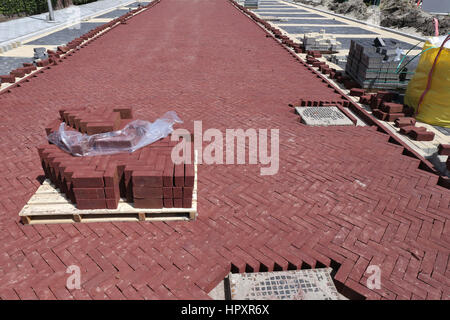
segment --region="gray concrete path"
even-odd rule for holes
[[[119,6],[126,6],[138,1],[128,0],[100,0],[98,1],[78,6],[73,6],[55,11],[55,22],[49,22],[47,19],[48,13],[44,13],[37,15],[16,19],[0,23],[0,46],[8,43],[12,41],[22,41],[27,38],[62,27],[63,26],[72,24],[78,21],[110,10]]]
[[[0,75],[6,75],[12,70],[22,66],[24,62],[28,63],[33,62],[33,49],[40,46],[49,49],[55,50],[58,45],[63,45],[100,25],[120,16],[126,13],[129,9],[137,7],[139,4],[144,5],[150,1],[123,0],[99,0],[99,1],[80,6],[75,6],[55,11],[56,22],[50,22],[46,21],[47,13],[13,20],[0,23]],[[17,41],[21,42],[17,46]]]

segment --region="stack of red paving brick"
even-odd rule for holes
[[[107,159],[103,157],[75,157],[63,151],[54,145],[44,145],[37,148],[45,174],[60,191],[65,194],[68,199],[77,204],[78,209],[116,208],[120,199],[119,186],[119,182],[117,166],[114,165],[114,160],[110,166],[106,167],[101,163],[106,163]]]
[[[171,159],[170,153],[170,149],[154,151],[151,147],[144,149],[141,153],[141,158],[146,159],[145,164],[130,162],[125,166],[125,171],[124,176],[127,195],[127,201],[133,201],[135,206],[139,208],[159,208],[163,207],[168,208],[190,208],[192,205],[192,199],[194,183],[194,168],[193,164],[174,164]]]
[[[159,208],[163,207],[168,208],[190,208],[192,204],[192,197],[194,182],[194,169],[193,164],[173,164],[171,157],[171,147],[175,144],[167,138],[156,143],[136,151],[140,153],[138,160],[128,160],[124,167],[123,182],[125,196],[128,202],[134,202],[135,207],[142,208]]]
[[[123,128],[126,124],[132,120],[132,112],[131,108],[116,108],[112,109],[107,107],[99,108],[94,111],[88,109],[88,108],[81,107],[79,108],[69,108],[60,110],[60,118],[53,121],[46,127],[46,131],[47,135],[52,132],[58,130],[61,121],[63,121],[69,126],[83,133],[89,134],[89,135],[114,131]]]
[[[393,102],[397,99],[398,94],[394,92],[388,91],[379,91],[375,94],[365,94],[365,92],[359,96],[362,102],[367,102],[370,106],[373,112],[374,116],[381,120],[386,121],[395,121],[395,119],[402,117],[408,117],[413,115],[414,111],[413,109],[405,105],[398,103]]]
[[[404,113],[405,108],[403,104],[396,103],[390,102],[385,102],[383,101],[379,107],[379,109],[377,109],[373,110],[373,115],[377,118],[384,121],[392,122],[399,118],[405,117],[405,111]]]
[[[397,93],[389,91],[379,91],[376,93],[366,93],[364,89],[354,88],[350,90],[350,95],[360,97],[360,103],[370,105],[374,116],[380,120],[391,122],[395,122],[396,127],[400,128],[400,133],[406,135],[410,138],[417,141],[433,141],[435,134],[423,127],[415,127],[416,120],[412,117],[414,113],[414,109],[406,105],[393,102],[396,98]]]
[[[395,126],[400,128],[400,133],[406,135],[413,140],[420,141],[432,141],[435,136],[434,132],[429,131],[424,127],[419,127],[415,126],[416,122],[414,118],[406,117],[402,117],[395,120]]]
[[[185,163],[175,165],[171,158],[171,149],[178,141],[171,141],[170,136],[133,152],[100,156],[75,157],[53,145],[49,144],[37,147],[45,175],[71,202],[75,203],[78,209],[116,209],[121,197],[134,204],[135,208],[191,208],[194,182],[194,165]],[[122,109],[122,115],[126,116],[131,114]],[[62,110],[61,114],[63,118],[69,114]],[[121,113],[112,109],[112,113]]]

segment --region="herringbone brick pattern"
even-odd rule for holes
[[[367,127],[307,127],[300,124],[297,117],[287,105],[296,100],[333,100],[341,98],[264,33],[261,29],[225,0],[164,1],[121,25],[64,61],[1,96],[0,174],[0,298],[5,299],[105,299],[208,298],[207,294],[231,269],[242,271],[274,270],[329,265],[338,270],[335,277],[338,282],[370,299],[450,299],[449,239],[450,235],[450,191],[436,185],[437,177],[418,168],[419,160],[402,155],[402,148],[388,142],[388,136]],[[203,130],[210,128],[280,128],[280,171],[274,176],[259,176],[259,165],[199,165],[199,217],[195,222],[159,223],[107,223],[22,226],[19,222],[18,212],[38,187],[38,177],[43,174],[35,146],[45,143],[44,128],[60,108],[82,105],[93,108],[101,106],[133,106],[136,118],[153,120],[168,110],[175,110],[190,129],[194,120],[203,120]],[[66,290],[66,267],[73,264],[81,266],[81,290]],[[382,289],[369,290],[366,286],[366,267],[380,265]]]

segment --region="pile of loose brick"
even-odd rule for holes
[[[70,56],[72,52],[81,46],[89,45],[88,40],[93,41],[100,36],[110,31],[115,27],[121,24],[126,24],[127,20],[140,11],[153,6],[160,2],[160,0],[156,0],[144,6],[140,6],[119,17],[114,19],[107,23],[97,27],[96,28],[73,40],[63,46],[58,46],[56,51],[51,50],[47,50],[48,59],[41,59],[35,63],[24,63],[22,67],[12,70],[9,75],[0,75],[0,85],[3,83],[15,83],[17,78],[21,78],[35,70],[39,67],[46,67],[50,65],[56,65],[60,62],[62,62],[61,57],[66,54]]]
[[[75,157],[52,144],[39,146],[38,150],[45,176],[72,202],[80,209],[117,209],[121,197],[133,204],[135,208],[191,208],[195,174],[193,164],[184,163],[176,164],[172,161],[171,154],[172,147],[178,143],[169,136],[132,153],[122,153],[110,155]],[[68,121],[71,130],[86,131],[90,124],[95,123],[97,115],[102,123],[106,119],[112,123],[119,123],[119,128],[123,128],[132,119],[132,111],[128,108],[112,109],[108,111],[102,108],[98,111],[90,111],[83,109],[60,110],[61,119],[54,121],[46,128],[46,132],[50,133],[57,129],[62,121]],[[106,126],[95,125],[99,131],[104,132]],[[83,121],[87,121],[87,125],[83,127]]]
[[[118,130],[132,120],[132,112],[131,108],[115,108],[111,109],[107,107],[100,108],[93,110],[83,107],[80,108],[60,109],[60,118],[53,121],[46,127],[46,131],[47,135],[54,131],[57,131],[62,120],[69,126],[81,132],[89,135],[109,132]]]
[[[434,132],[429,131],[424,127],[419,127],[415,126],[416,122],[413,117],[414,113],[414,109],[402,103],[399,103],[399,97],[398,93],[391,91],[379,91],[376,93],[366,93],[365,89],[355,88],[350,89],[350,95],[360,97],[360,103],[369,105],[372,110],[373,115],[380,120],[390,122],[394,122],[396,127],[400,129],[400,133],[408,136],[410,139],[418,141],[432,141],[435,136]]]
[[[435,136],[434,132],[428,130],[424,127],[419,127],[415,126],[416,122],[414,118],[397,118],[395,122],[396,127],[400,128],[400,133],[406,135],[413,140],[420,141],[433,141]]]

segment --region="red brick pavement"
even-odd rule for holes
[[[449,213],[450,191],[436,185],[437,176],[418,169],[419,160],[402,155],[403,148],[387,142],[388,136],[369,127],[315,128],[301,125],[287,104],[298,99],[337,99],[337,95],[238,10],[225,0],[165,1],[119,26],[63,62],[0,97],[2,113],[0,147],[0,298],[5,299],[44,299],[203,298],[231,270],[274,270],[329,265],[338,270],[335,279],[349,291],[353,290],[371,299],[450,299],[449,239],[450,233]],[[167,110],[175,110],[192,127],[192,120],[203,120],[203,128],[280,128],[280,172],[273,176],[259,176],[259,165],[203,165],[199,167],[199,217],[195,222],[159,223],[104,223],[24,226],[19,223],[18,212],[39,186],[38,177],[43,174],[35,147],[45,142],[44,128],[61,107],[82,105],[90,107],[132,105],[137,118],[154,119]],[[82,273],[82,290],[66,290],[66,267],[73,264],[80,266]],[[382,289],[368,290],[366,268],[370,265],[381,266]]]

